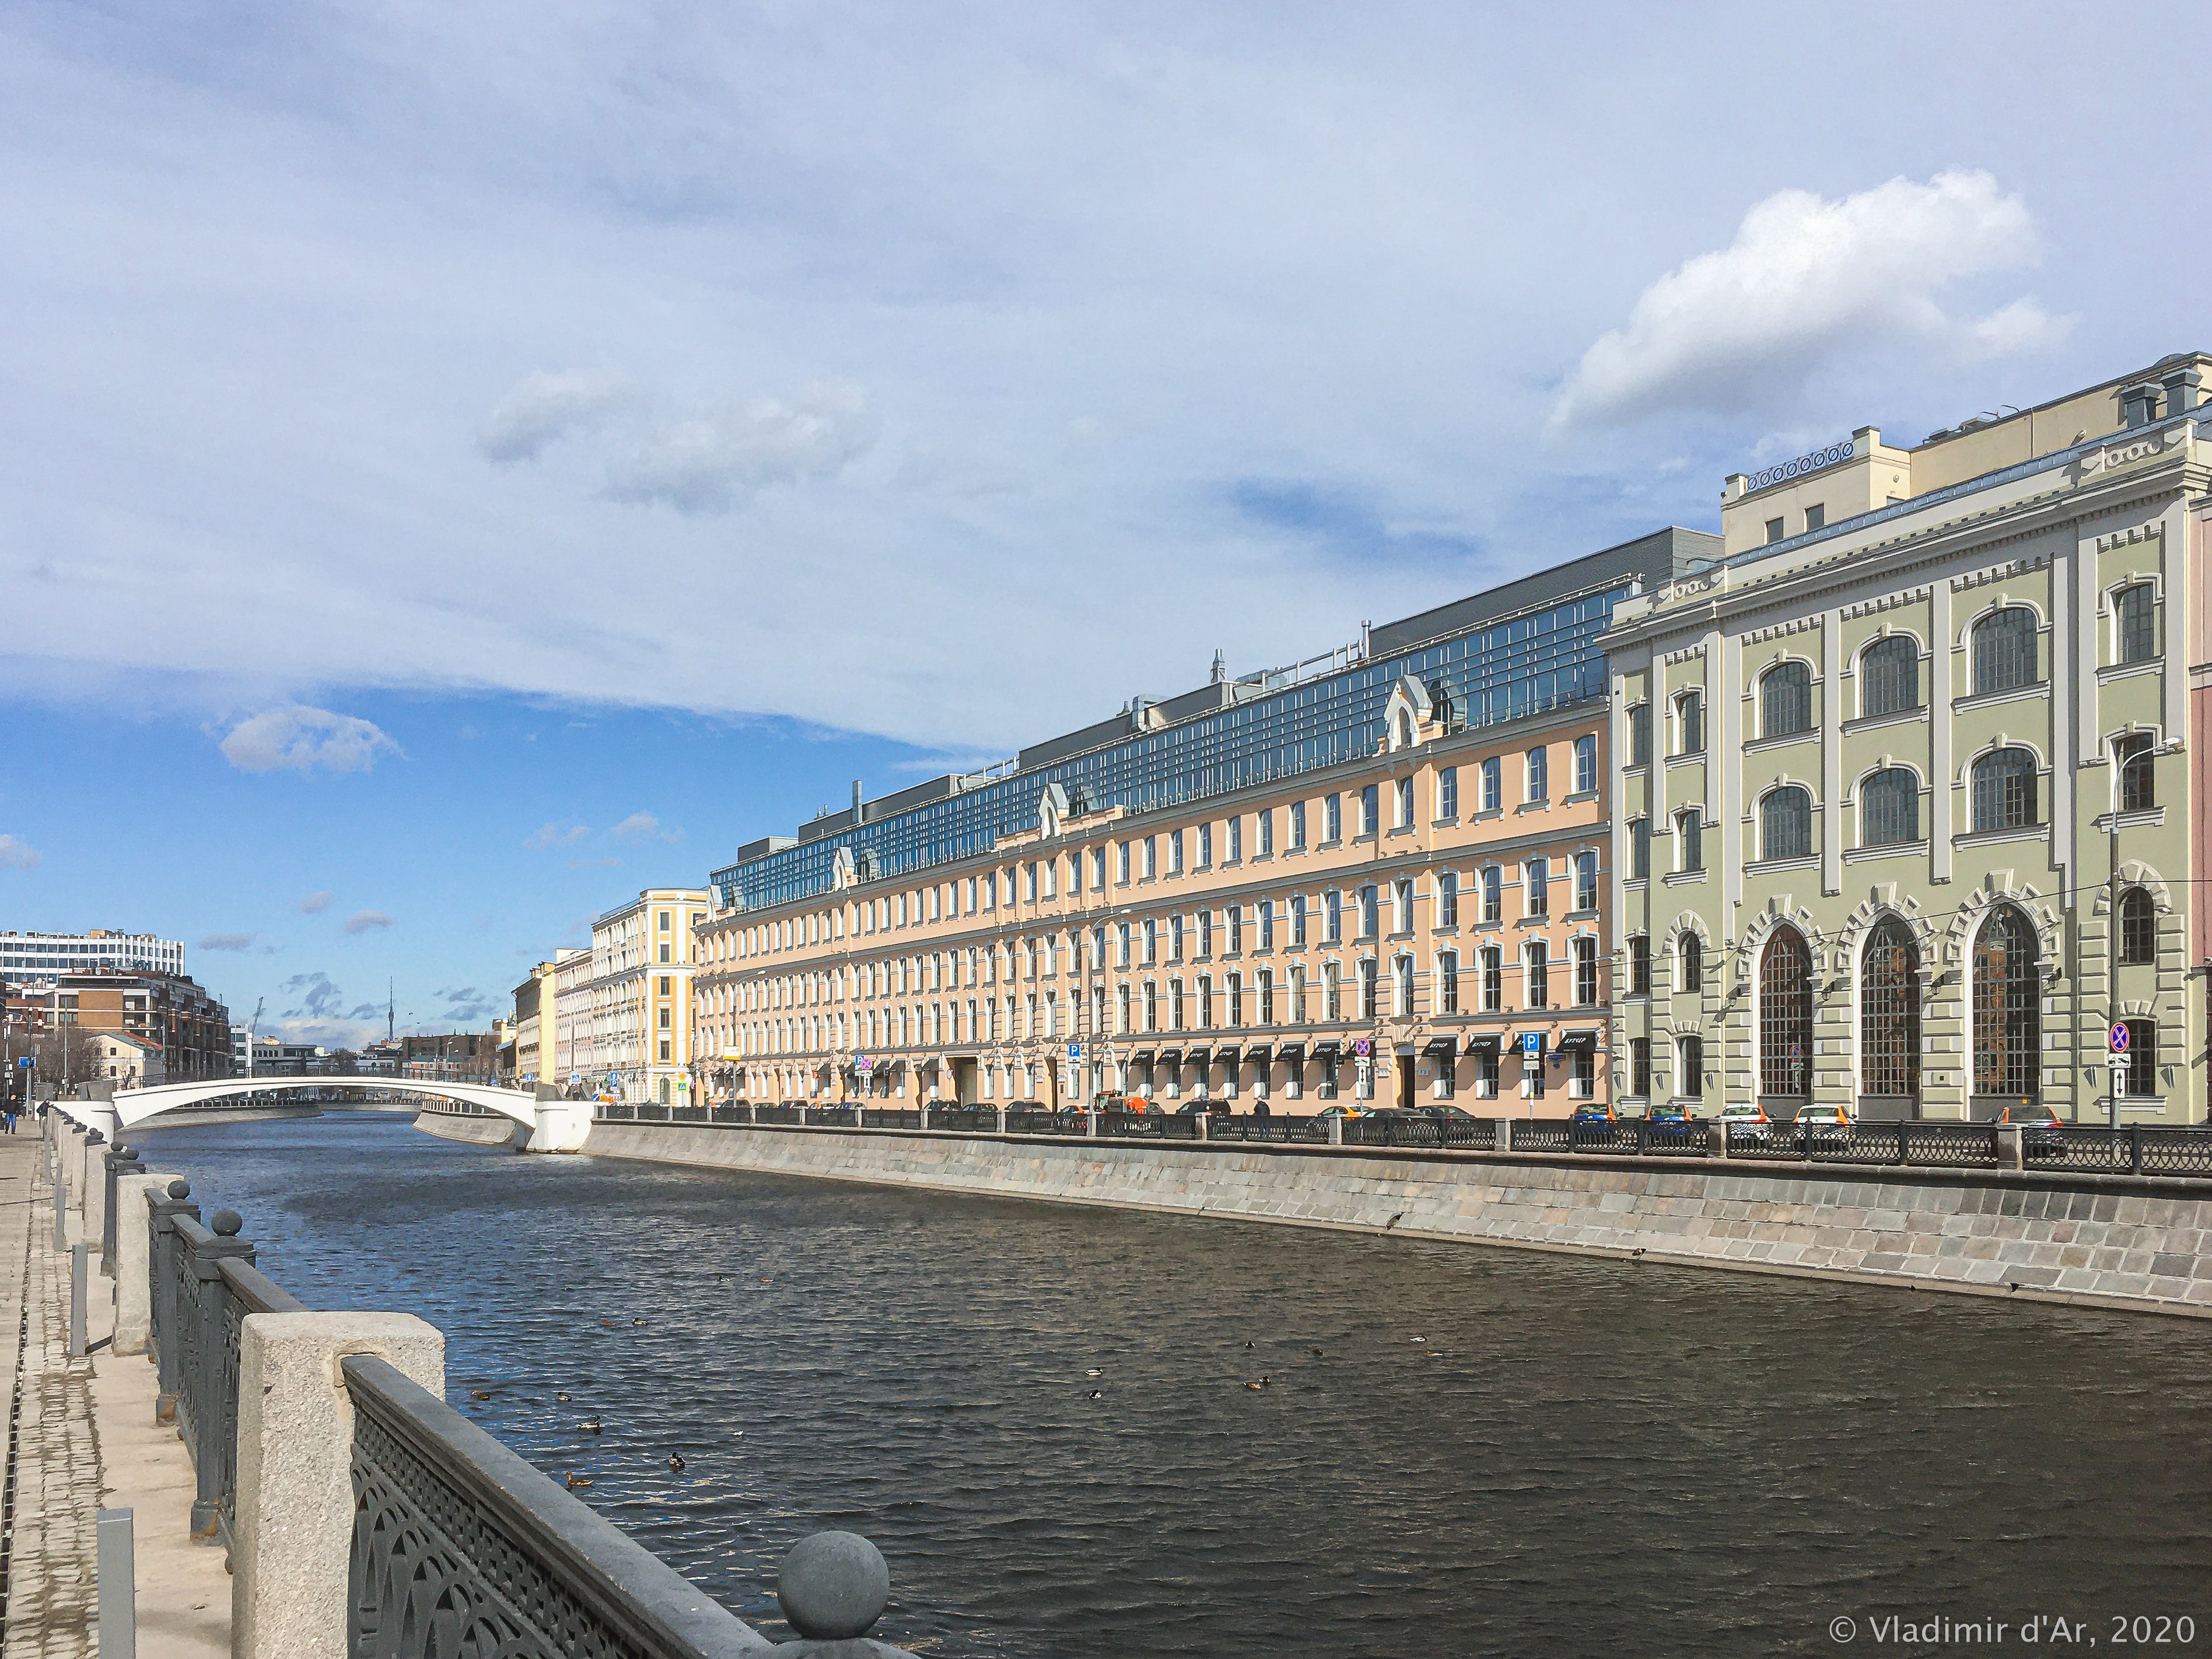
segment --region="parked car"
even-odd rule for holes
[[[2026,1104],[2004,1108],[1996,1120],[1999,1123],[2021,1127],[2023,1154],[2059,1154],[2064,1149],[2063,1121],[2049,1106]]]
[[[1654,1103],[1645,1113],[1650,1139],[1656,1143],[1683,1144],[1692,1140],[1698,1133],[1699,1121],[1684,1103],[1670,1102]]]
[[[1186,1102],[1176,1109],[1175,1115],[1184,1117],[1194,1117],[1201,1115],[1230,1115],[1232,1109],[1228,1101],[1200,1097]]]
[[[1754,1103],[1735,1103],[1723,1107],[1719,1121],[1725,1124],[1731,1141],[1736,1143],[1753,1142],[1764,1145],[1771,1139],[1772,1124],[1762,1108]]]
[[[1578,1103],[1571,1116],[1571,1121],[1577,1127],[1609,1127],[1619,1120],[1611,1103],[1589,1099]]]
[[[1373,1115],[1372,1109],[1363,1107],[1355,1103],[1336,1102],[1327,1106],[1314,1115],[1318,1119],[1324,1120],[1333,1118],[1353,1119]]]
[[[1854,1123],[1848,1112],[1841,1106],[1816,1104],[1802,1107],[1795,1121],[1796,1140],[1801,1148],[1809,1150],[1816,1146],[1839,1146],[1846,1142]]]

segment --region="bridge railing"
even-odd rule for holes
[[[352,1437],[338,1512],[351,1514],[345,1650],[356,1659],[428,1659],[479,1653],[514,1659],[734,1659],[777,1651],[775,1644],[389,1360],[357,1352],[337,1358],[338,1382],[351,1405]],[[194,1540],[238,1548],[241,1367],[248,1319],[310,1310],[261,1273],[236,1212],[219,1210],[204,1224],[187,1182],[144,1190],[149,1246],[149,1357],[159,1368],[158,1416],[175,1422],[195,1468]],[[801,1540],[784,1562],[776,1594],[803,1647],[835,1642],[837,1653],[893,1658],[902,1651],[864,1638],[888,1601],[889,1574],[874,1547],[851,1534],[823,1533]],[[287,1535],[283,1551],[305,1547]]]

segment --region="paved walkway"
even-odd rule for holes
[[[13,1483],[13,1529],[0,1528],[6,1571],[4,1627],[0,1629],[0,1659],[97,1659],[97,1511],[103,1507],[133,1509],[139,1659],[223,1659],[229,1652],[230,1589],[221,1549],[188,1541],[193,1480],[188,1457],[173,1428],[154,1424],[155,1371],[143,1355],[116,1356],[105,1344],[113,1327],[112,1281],[99,1274],[97,1240],[89,1255],[88,1358],[69,1358],[70,1257],[52,1246],[52,1194],[43,1174],[42,1144],[29,1120],[22,1134],[0,1138],[0,1387],[13,1409],[7,1468]]]

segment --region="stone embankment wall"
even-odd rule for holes
[[[592,1154],[975,1194],[1096,1205],[1843,1279],[2212,1317],[2212,1181],[1826,1166],[1671,1163],[1603,1156],[1404,1152],[1317,1146],[1276,1150],[851,1129],[598,1123],[583,1150]]]
[[[314,1104],[283,1105],[270,1104],[232,1108],[190,1107],[169,1109],[138,1125],[139,1131],[148,1131],[318,1117],[323,1109]]]
[[[526,1145],[530,1127],[502,1115],[480,1115],[430,1109],[419,1112],[413,1127],[428,1133],[451,1140],[477,1145],[512,1146],[520,1149]]]

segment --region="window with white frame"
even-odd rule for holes
[[[1438,928],[1455,927],[1458,925],[1458,877],[1456,872],[1447,870],[1437,872],[1435,877],[1437,890],[1436,925]]]
[[[1458,813],[1458,784],[1456,767],[1444,767],[1438,770],[1437,786],[1437,817],[1447,820],[1455,818]]]
[[[1530,803],[1540,803],[1548,800],[1548,747],[1539,745],[1526,750],[1525,763],[1526,800]]]
[[[1595,795],[1597,792],[1597,738],[1586,732],[1575,739],[1575,793],[1578,795]]]
[[[1484,811],[1497,811],[1502,809],[1502,759],[1494,756],[1483,759],[1480,763],[1480,810]]]

